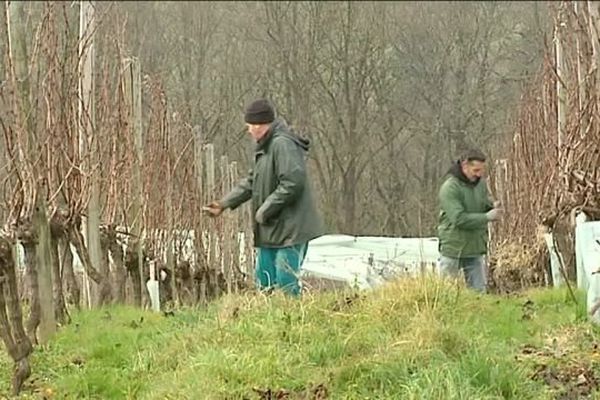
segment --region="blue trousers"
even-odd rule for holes
[[[257,249],[256,274],[256,283],[259,290],[268,290],[273,288],[279,288],[289,295],[299,296],[301,291],[299,279],[300,269],[306,255],[308,243],[301,244],[282,248],[266,248],[262,247]]]
[[[454,258],[443,256],[441,256],[439,266],[441,275],[443,276],[456,278],[460,276],[462,271],[464,275],[465,281],[468,287],[480,292],[486,292],[486,288],[487,284],[486,279],[486,264],[483,256],[476,257]]]

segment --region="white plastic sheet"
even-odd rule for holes
[[[302,269],[302,273],[309,276],[345,282],[351,286],[366,289],[375,287],[387,280],[400,275],[413,275],[434,269],[439,257],[437,238],[409,238],[336,235],[327,235],[313,241],[309,244],[306,258]]]
[[[589,313],[600,301],[600,221],[593,221],[589,222],[579,222],[576,227],[576,233],[575,237],[576,243],[576,253],[577,283],[578,287],[586,292],[587,296],[587,309]],[[596,311],[591,317],[595,323],[600,323],[600,312]]]

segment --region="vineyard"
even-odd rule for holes
[[[490,256],[490,284],[497,293],[512,293],[526,288],[552,285],[548,270],[550,255],[544,236],[550,234],[556,244],[561,273],[575,301],[572,284],[576,279],[576,218],[600,220],[600,10],[595,2],[557,2],[548,6],[552,18],[542,57],[526,67],[504,64],[511,45],[526,47],[517,37],[534,33],[481,31],[475,23],[472,44],[465,42],[469,30],[435,36],[441,41],[420,46],[429,35],[413,22],[424,15],[436,26],[446,20],[444,12],[398,4],[393,12],[411,20],[414,38],[389,20],[388,5],[297,4],[235,5],[236,13],[223,12],[232,30],[244,24],[247,12],[270,23],[265,31],[242,31],[233,39],[212,27],[207,8],[198,24],[180,23],[191,32],[189,49],[208,48],[213,39],[222,41],[224,51],[168,63],[160,74],[155,64],[175,53],[166,47],[154,54],[132,50],[152,47],[151,28],[132,40],[131,27],[139,22],[115,3],[5,2],[2,6],[0,100],[0,223],[0,338],[13,363],[12,392],[18,395],[32,372],[31,358],[37,349],[51,342],[57,331],[71,328],[72,316],[105,307],[174,310],[207,306],[221,299],[253,291],[252,213],[246,207],[216,219],[207,218],[201,207],[227,193],[246,172],[243,126],[235,114],[251,93],[275,91],[282,111],[300,131],[314,131],[310,168],[329,230],[350,235],[426,236],[436,227],[436,192],[449,155],[476,142],[494,157],[490,165],[490,189],[506,210],[506,217],[493,229]],[[493,21],[504,9],[478,4],[474,21]],[[265,70],[243,39],[255,46],[267,43],[260,56],[275,61]],[[254,82],[242,68],[246,60],[260,72]],[[412,65],[432,58],[431,54],[444,56],[436,65]],[[214,97],[189,94],[208,85]],[[539,6],[533,5],[538,29],[543,32]],[[523,73],[520,86],[509,82],[517,70]],[[212,61],[224,69],[212,71],[199,69]],[[448,110],[446,101],[460,110],[472,108],[468,115]],[[476,66],[451,64],[463,60],[482,61]],[[327,32],[326,18],[341,21]],[[505,76],[490,70],[493,59]],[[496,114],[502,104],[511,118]],[[156,5],[152,17],[160,16],[163,5]],[[521,93],[513,108],[512,93]],[[197,63],[197,73],[185,75]],[[151,297],[156,285],[160,298]],[[188,19],[182,7],[181,22]],[[176,90],[169,82],[179,79]]]

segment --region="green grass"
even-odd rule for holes
[[[594,395],[596,377],[592,376],[587,385],[576,381],[582,370],[593,374],[600,364],[594,345],[599,340],[599,329],[585,321],[584,297],[578,292],[579,306],[574,304],[565,290],[540,289],[509,297],[477,294],[434,279],[401,280],[369,293],[332,293],[305,297],[300,301],[277,295],[266,298],[260,295],[230,296],[204,310],[182,309],[170,317],[126,307],[118,307],[82,312],[73,316],[73,323],[61,330],[45,348],[38,348],[32,357],[33,375],[21,398],[38,398],[43,390],[53,398],[83,399],[257,399],[269,389],[273,398],[306,399],[322,398],[341,399],[552,399],[580,389],[575,399]],[[0,359],[0,394],[9,392],[10,363],[4,354]],[[552,368],[559,384],[547,379],[531,379],[535,371]],[[523,305],[529,298],[534,304],[525,310]]]

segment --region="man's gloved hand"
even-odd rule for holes
[[[503,211],[499,208],[494,208],[486,213],[486,218],[487,216],[488,221],[495,221],[499,220],[502,216]]]

